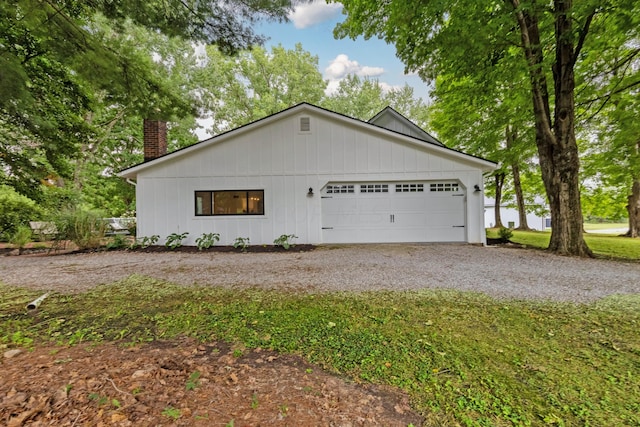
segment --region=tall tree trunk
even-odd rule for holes
[[[555,93],[555,104],[553,121],[551,115],[548,89],[544,68],[542,45],[536,11],[520,7],[520,0],[510,0],[520,28],[525,56],[528,62],[535,119],[536,139],[542,176],[550,206],[552,225],[552,231],[549,248],[552,252],[565,255],[586,256],[592,255],[583,238],[583,219],[580,203],[579,180],[579,160],[574,125],[574,68],[576,59],[589,28],[590,18],[585,24],[577,48],[574,52],[570,13],[572,8],[572,0],[554,0],[555,32],[556,53],[553,69]]]
[[[519,165],[517,161],[512,160],[510,165],[512,172],[514,183],[514,188],[516,196],[516,200],[519,220],[517,229],[525,231],[530,230],[528,225],[527,216],[523,192],[521,183]],[[511,125],[507,125],[505,133],[507,150],[511,151],[514,143],[517,137],[517,131]],[[512,159],[513,156],[509,155]]]
[[[634,180],[632,187],[632,192],[630,196],[629,194],[627,208],[629,220],[629,230],[627,236],[634,238],[640,237],[640,178]]]
[[[514,183],[514,187],[516,198],[519,220],[519,224],[517,230],[527,231],[531,230],[528,224],[527,215],[524,197],[521,182],[520,175],[519,164],[514,162],[511,166]]]
[[[495,199],[494,206],[495,228],[502,228],[504,227],[502,223],[501,216],[501,208],[502,190],[504,182],[505,177],[505,173],[495,173]]]

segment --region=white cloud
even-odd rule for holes
[[[382,75],[385,70],[381,67],[362,66],[356,61],[350,60],[348,56],[344,54],[339,54],[330,64],[325,70],[325,77],[331,80],[341,79],[350,74],[354,74],[363,77],[376,77]]]
[[[356,75],[365,78],[376,78],[385,72],[384,68],[380,67],[364,66],[353,60],[350,60],[346,54],[339,54],[336,58],[331,61],[329,66],[324,70],[324,78],[329,81],[325,93],[328,95],[335,93],[339,85],[340,81],[349,75]],[[395,87],[383,82],[378,82],[385,92],[386,92],[395,88]]]
[[[342,9],[342,5],[338,3],[326,4],[325,0],[316,0],[310,3],[305,3],[296,7],[294,11],[289,14],[289,18],[297,29],[302,29],[307,28],[325,21],[331,20],[339,14]]]

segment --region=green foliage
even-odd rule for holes
[[[76,206],[81,205],[82,196],[80,192],[74,189],[66,187],[60,187],[53,185],[43,185],[40,194],[39,202],[46,213],[46,216],[54,216],[63,211],[73,210]]]
[[[296,245],[291,242],[298,237],[293,234],[287,235],[288,234],[284,234],[274,240],[274,245],[283,247],[286,251],[287,250],[291,247]]]
[[[640,320],[640,299],[635,295],[619,296],[588,305],[496,300],[477,294],[443,291],[299,294],[284,292],[179,286],[133,275],[129,279],[80,294],[52,296],[37,318],[24,314],[24,304],[35,295],[20,289],[0,285],[0,299],[4,316],[0,318],[0,336],[3,342],[10,342],[9,336],[22,331],[24,338],[65,343],[85,340],[126,339],[134,343],[187,335],[206,341],[226,340],[237,349],[259,347],[285,353],[300,354],[314,364],[358,382],[385,384],[405,390],[411,396],[412,406],[434,425],[537,425],[544,419],[565,425],[634,425],[640,422],[637,405],[628,399],[637,394],[637,325]],[[171,418],[181,416],[176,409],[165,414]]]
[[[509,241],[513,236],[513,231],[510,229],[505,227],[501,227],[498,231],[498,235],[501,240],[505,241]]]
[[[24,247],[31,241],[32,233],[30,227],[21,225],[16,228],[15,232],[11,236],[9,240],[10,243],[19,249],[20,253]]]
[[[65,239],[70,240],[82,250],[87,249],[91,249],[100,247],[105,234],[106,226],[101,212],[85,210],[81,208],[61,212],[54,220],[58,233],[57,239]]]
[[[585,221],[598,221],[602,220],[611,221],[619,221],[627,218],[627,212],[626,208],[628,191],[624,191],[625,186],[621,183],[620,187],[606,187],[600,184],[594,188],[583,188],[581,192],[581,204]],[[631,179],[629,178],[627,184],[631,184]]]
[[[262,19],[284,19],[292,6],[291,1],[269,2],[261,0],[219,2],[214,0],[197,1],[135,2],[122,1],[41,3],[31,0],[17,0],[0,4],[0,44],[2,51],[0,62],[0,129],[3,139],[0,149],[0,182],[9,184],[32,199],[39,201],[42,195],[42,182],[64,182],[85,192],[87,204],[107,211],[110,216],[117,216],[133,204],[133,191],[123,181],[113,176],[115,170],[135,164],[140,156],[136,136],[142,118],[151,117],[172,120],[171,145],[194,142],[194,135],[186,136],[188,129],[196,126],[194,118],[198,108],[194,87],[196,56],[192,47],[194,40],[214,45],[225,55],[249,48],[265,39],[254,33],[255,24]]]
[[[181,417],[181,415],[182,415],[180,410],[171,406],[167,406],[162,412],[162,415],[172,419],[174,421]]]
[[[15,233],[19,226],[27,225],[30,220],[36,220],[40,218],[41,214],[40,210],[34,201],[24,196],[19,194],[11,187],[4,185],[0,185],[0,239],[6,239]]]
[[[421,98],[415,98],[412,87],[406,85],[399,89],[395,88],[387,91],[378,80],[366,78],[362,79],[356,75],[348,75],[339,82],[336,91],[323,99],[320,105],[330,110],[366,121],[372,118],[384,108],[390,106],[421,127],[426,129],[429,112],[428,107]]]
[[[215,245],[220,239],[220,233],[203,233],[203,235],[199,237],[195,240],[196,245],[199,250],[207,249]]]
[[[199,386],[199,381],[201,374],[199,371],[194,371],[189,377],[186,383],[185,387],[187,391],[194,390]]]
[[[183,240],[187,238],[189,232],[185,232],[181,233],[173,233],[166,238],[165,245],[168,248],[173,250],[178,248],[182,246],[182,244]]]
[[[108,242],[107,241],[106,247],[108,250],[119,249],[123,249],[129,246],[128,241],[128,239],[124,236],[120,234],[115,234],[117,235],[112,236]]]
[[[212,132],[216,134],[251,122],[283,110],[301,102],[318,103],[323,96],[326,85],[318,68],[318,58],[305,51],[300,44],[296,44],[294,50],[286,49],[280,45],[272,47],[270,52],[260,47],[241,52],[237,57],[228,58],[222,55],[215,46],[207,47],[208,62],[202,72],[198,73],[200,88],[204,102],[214,118]]]
[[[249,237],[238,237],[234,240],[233,245],[233,247],[237,249],[241,249],[242,252],[246,252],[249,246],[250,242],[250,241]]]
[[[153,235],[151,236],[143,236],[139,238],[138,238],[132,243],[131,248],[134,249],[139,247],[144,249],[154,245],[159,241],[160,236],[158,235]]]

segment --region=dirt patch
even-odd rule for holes
[[[181,339],[173,341],[159,341],[129,348],[115,343],[69,347],[39,347],[32,351],[25,350],[2,361],[2,381],[0,385],[0,424],[12,427],[30,425],[78,426],[83,425],[102,426],[209,426],[213,425],[254,426],[288,425],[313,426],[394,426],[421,425],[421,417],[411,410],[406,396],[391,388],[351,383],[311,365],[296,356],[282,355],[262,349],[246,350],[231,347],[223,342],[202,344],[190,339]]]

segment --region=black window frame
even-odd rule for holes
[[[198,190],[194,191],[194,210],[195,216],[200,217],[232,216],[265,216],[265,204],[264,189],[250,189],[248,190],[240,189],[234,190]],[[248,211],[239,213],[215,213],[215,193],[226,193],[245,193],[246,206],[249,206],[249,194],[258,192],[261,193],[262,208],[262,212],[253,213]],[[198,197],[199,193],[208,193],[210,202],[211,200],[210,213],[208,214],[198,214]]]

